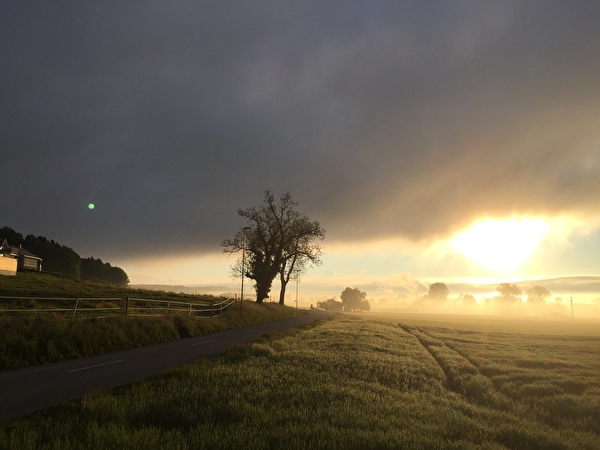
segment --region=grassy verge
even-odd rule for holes
[[[234,306],[216,318],[201,319],[183,316],[137,318],[118,316],[80,320],[65,320],[65,316],[49,313],[35,313],[36,309],[49,307],[46,301],[27,300],[27,307],[31,312],[14,314],[2,313],[3,309],[15,306],[15,302],[24,307],[19,301],[0,299],[0,371],[144,346],[162,342],[291,317],[303,312],[274,304],[257,305],[246,301],[243,313]],[[224,300],[217,297],[123,288],[57,278],[47,274],[30,272],[20,273],[15,276],[0,276],[0,296],[32,296],[52,298],[69,297],[120,297],[135,296],[144,298],[186,302],[214,303]]]
[[[133,348],[234,328],[272,321],[294,316],[304,312],[291,308],[269,303],[261,305],[245,301],[244,312],[232,307],[216,318],[199,319],[186,316],[174,316],[139,318],[120,316],[81,320],[67,320],[44,316],[0,317],[0,370],[11,369]]]
[[[517,373],[524,368],[510,361],[545,361],[553,355],[555,342],[536,340],[535,357],[522,353],[530,342],[517,335],[497,336],[491,341],[480,333],[409,327],[346,316],[340,316],[317,325],[283,334],[270,334],[253,344],[236,348],[217,358],[204,360],[110,392],[88,395],[77,401],[62,404],[39,413],[0,424],[0,448],[119,448],[204,449],[261,448],[312,449],[348,448],[355,449],[476,449],[587,449],[600,448],[600,437],[590,420],[572,413],[564,420],[551,422],[533,406],[542,395],[529,390],[522,391],[528,400],[513,398],[510,389],[483,368],[497,364],[503,375]],[[598,399],[596,382],[585,374],[596,369],[595,363],[585,364],[593,357],[588,346],[579,347],[579,341],[570,341],[572,353],[564,353],[573,377],[580,380],[580,394]],[[493,397],[474,397],[459,385],[462,375],[488,377],[485,387]],[[555,366],[526,363],[531,376],[545,380]],[[582,409],[581,414],[586,417],[594,410]],[[428,345],[440,347],[437,353],[428,349]],[[504,399],[500,408],[496,402],[498,397]],[[562,406],[577,409],[576,403]]]

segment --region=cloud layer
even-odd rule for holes
[[[212,253],[242,224],[234,211],[261,203],[264,190],[289,191],[300,204],[300,209],[321,222],[331,240],[343,242],[399,237],[419,242],[444,237],[483,215],[537,214],[586,216],[596,214],[600,205],[600,58],[600,4],[593,2],[363,2],[227,2],[134,2],[54,3],[43,6],[17,2],[3,6],[0,22],[0,110],[3,177],[0,182],[4,224],[23,232],[48,236],[87,254],[108,258],[156,253]]]

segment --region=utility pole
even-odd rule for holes
[[[298,309],[298,290],[299,278],[299,274],[297,274],[296,279],[296,300],[295,298],[296,305],[296,309]]]
[[[244,227],[243,230],[243,240],[242,251],[243,249],[242,258],[242,264],[241,285],[241,297],[240,302],[241,306],[240,309],[243,310],[244,293],[244,289],[245,267],[245,262],[246,240],[246,232],[251,228],[249,227]]]
[[[573,298],[571,295],[570,300],[571,308],[572,316],[572,320],[574,319],[573,304]]]

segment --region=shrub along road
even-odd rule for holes
[[[89,392],[107,390],[141,379],[155,375],[167,369],[174,368],[201,358],[216,356],[233,347],[253,341],[269,331],[281,331],[309,324],[316,320],[330,316],[328,312],[311,311],[310,313],[288,319],[219,332],[140,348],[21,369],[0,372],[0,422],[45,408],[59,402],[72,400],[80,397]]]

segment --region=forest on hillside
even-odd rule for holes
[[[0,229],[0,243],[6,239],[9,245],[23,248],[43,259],[42,267],[44,272],[56,274],[66,278],[108,283],[120,286],[126,286],[130,282],[124,270],[94,257],[82,258],[73,249],[41,236],[28,235],[24,236],[9,227],[5,226]]]

